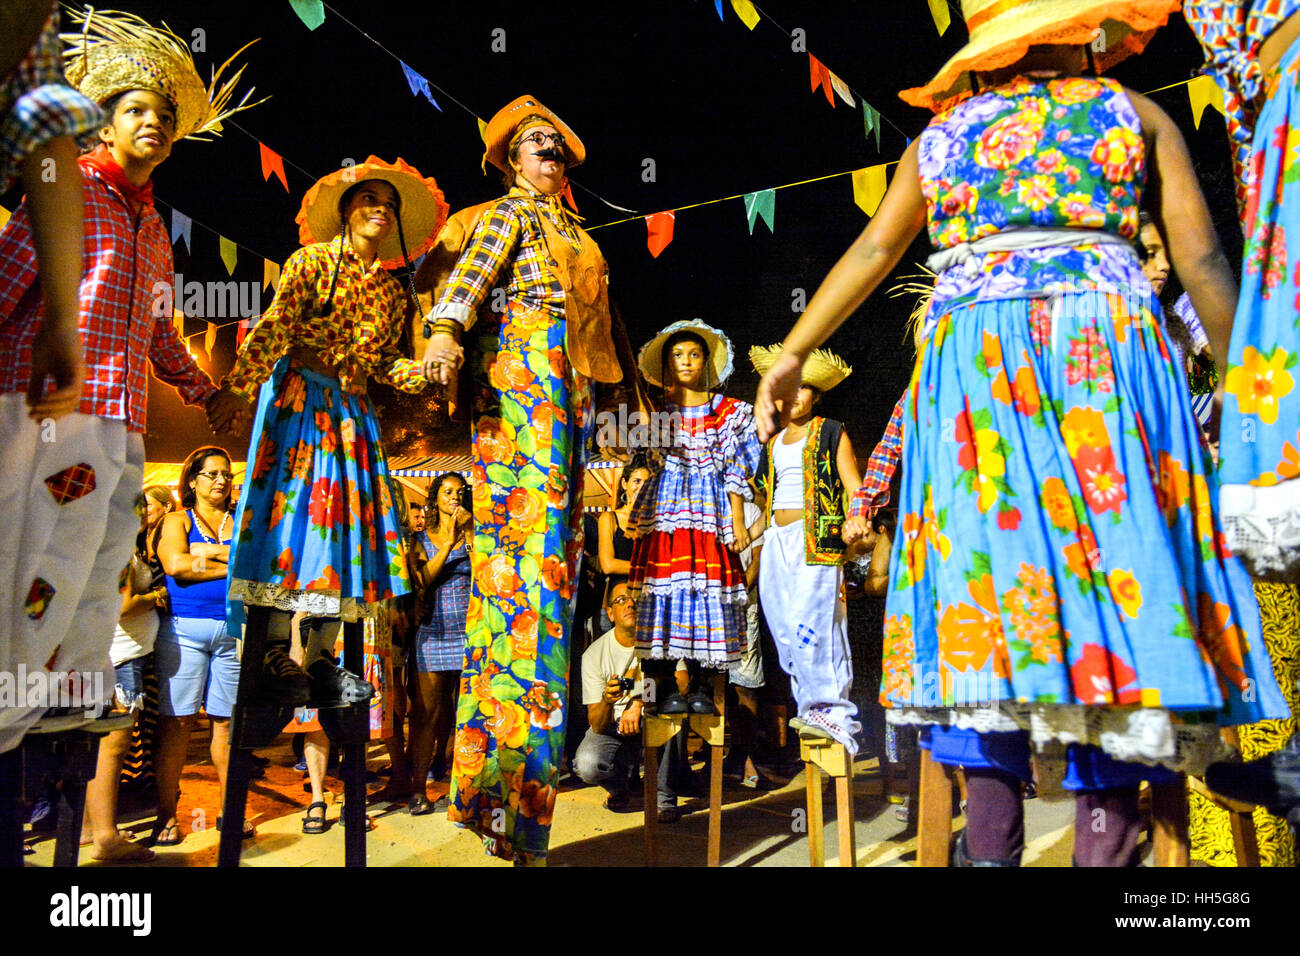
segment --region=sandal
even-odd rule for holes
[[[306,814],[302,819],[302,833],[307,834],[320,834],[326,832],[327,826],[326,822],[327,804],[322,801],[312,802],[307,808]],[[318,808],[321,810],[321,817],[313,817],[313,811]]]
[[[178,822],[174,821],[166,825],[155,829],[151,835],[150,842],[155,846],[177,846],[183,841]]]
[[[252,824],[245,819],[243,828],[242,839],[247,840],[252,839],[255,835],[255,830]],[[221,815],[217,815],[216,828],[218,832],[221,832],[223,819]]]

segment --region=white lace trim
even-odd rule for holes
[[[230,598],[252,605],[271,607],[292,613],[302,612],[310,616],[323,617],[336,617],[348,622],[378,617],[385,606],[380,602],[363,602],[352,598],[342,599],[339,591],[308,591],[297,589],[288,589],[278,585],[235,578],[230,585]]]
[[[1252,575],[1263,579],[1293,581],[1300,577],[1300,480],[1289,480],[1275,486],[1265,487],[1237,484],[1225,484],[1221,487],[1219,516],[1227,548],[1240,558]]]
[[[1102,707],[1078,705],[1044,705],[1003,702],[980,707],[958,708],[887,708],[886,721],[895,724],[934,724],[983,733],[1028,731],[1034,750],[1056,750],[1055,745],[1086,744],[1099,747],[1106,755],[1118,760],[1163,766],[1178,772],[1201,775],[1209,764],[1232,754],[1222,740],[1216,723],[1188,724],[1179,722],[1170,711],[1160,708],[1138,707]]]

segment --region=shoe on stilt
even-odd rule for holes
[[[311,665],[307,672],[310,682],[312,704],[317,707],[336,707],[369,702],[375,694],[375,687],[363,678],[323,658]]]
[[[680,715],[692,712],[687,697],[678,692],[673,692],[662,698],[657,707],[657,714],[664,716]]]
[[[714,715],[718,713],[714,704],[712,694],[701,690],[690,692],[686,699],[688,708],[690,713],[700,715]]]
[[[1243,802],[1263,806],[1273,815],[1287,819],[1294,826],[1300,827],[1300,734],[1294,734],[1282,749],[1259,759],[1245,763],[1215,763],[1208,768],[1205,778],[1206,785],[1212,792]]]
[[[958,837],[953,846],[951,857],[951,866],[956,867],[1020,867],[1020,858],[1019,854],[1014,860],[992,860],[972,859],[967,852],[966,833],[964,829]]]
[[[267,649],[264,659],[261,678],[257,688],[257,699],[261,702],[295,707],[304,706],[309,702],[310,688],[307,674],[289,656],[281,647],[274,646]]]

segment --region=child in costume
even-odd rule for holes
[[[669,448],[660,450],[663,462],[642,488],[628,525],[634,542],[630,574],[631,594],[636,602],[638,654],[654,662],[685,659],[713,669],[727,669],[739,661],[746,633],[747,588],[739,557],[750,541],[742,504],[753,497],[750,485],[761,453],[749,404],[715,392],[732,373],[734,352],[730,340],[720,331],[697,319],[672,323],[642,347],[637,361],[647,381],[666,390],[662,414],[673,416],[674,432]],[[659,714],[715,712],[711,693],[697,685],[688,700],[674,690],[657,699]],[[648,663],[643,668],[665,689],[671,670],[663,663]]]
[[[963,0],[971,40],[926,86],[903,94],[937,115],[908,149],[876,217],[823,283],[760,386],[756,410],[764,433],[776,432],[779,403],[793,400],[804,360],[890,272],[927,219],[937,280],[905,409],[899,526],[887,599],[883,693],[892,720],[927,724],[932,759],[966,768],[969,822],[957,847],[958,862],[1014,867],[1023,849],[1022,783],[1030,778],[1030,747],[1066,751],[1066,788],[1076,792],[1075,860],[1082,866],[1130,865],[1139,832],[1138,781],[1173,782],[1173,771],[1202,772],[1222,746],[1215,723],[1237,724],[1288,713],[1263,648],[1257,608],[1242,566],[1223,549],[1214,515],[1214,475],[1202,449],[1186,388],[1164,342],[1156,298],[1132,247],[1148,173],[1156,185],[1151,211],[1169,239],[1175,265],[1213,340],[1227,337],[1235,288],[1178,129],[1157,105],[1109,80],[1081,75],[1104,24],[1103,68],[1137,50],[1177,6],[1174,1],[1038,0],[1032,3]]]
[[[798,713],[789,722],[802,736],[828,737],[844,745],[851,755],[857,752],[857,707],[849,700],[853,676],[843,589],[845,550],[843,531],[846,488],[856,488],[860,481],[852,446],[841,422],[812,415],[816,402],[849,375],[852,369],[833,353],[817,349],[803,366],[803,381],[790,412],[790,424],[765,444],[758,472],[759,488],[766,495],[765,512],[767,530],[759,574],[759,590],[763,611],[780,656],[781,667],[789,674]],[[779,353],[779,347],[755,347],[749,353],[755,370],[764,374]]]

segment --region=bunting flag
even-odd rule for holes
[[[301,21],[311,30],[317,29],[325,20],[325,13],[322,0],[289,0],[291,6]]]
[[[232,241],[223,236],[219,236],[220,256],[228,271],[228,274],[232,274],[236,265],[237,259],[237,245]]]
[[[573,195],[570,182],[566,179],[560,194],[574,212],[578,214],[579,210]]]
[[[184,339],[184,313],[178,309],[173,309],[173,327],[178,337]]]
[[[811,89],[815,91],[821,85],[829,104],[834,108],[835,102],[832,88],[830,71],[816,57],[809,53],[810,67]]]
[[[752,235],[756,219],[761,217],[770,231],[774,233],[774,213],[775,187],[744,195],[744,202],[750,235]]]
[[[422,95],[437,109],[441,112],[441,108],[432,95],[428,80],[408,66],[405,62],[398,60],[413,95]]]
[[[648,230],[647,246],[652,256],[657,258],[673,239],[675,219],[675,211],[668,211],[658,213],[645,217]]]
[[[753,30],[760,20],[760,16],[751,0],[731,0],[733,9],[748,29]]]
[[[879,152],[880,147],[881,125],[881,118],[879,112],[872,107],[864,100],[862,104],[863,105],[865,137],[870,138],[874,132],[876,148]]]
[[[714,0],[715,9],[720,20],[724,19],[722,4],[722,0]]]
[[[282,157],[270,149],[264,144],[259,141],[261,165],[264,180],[268,181],[273,172],[279,179],[287,192],[289,191]]]
[[[172,213],[171,236],[171,242],[174,246],[178,238],[183,238],[188,252],[192,251],[191,236],[192,220],[178,210],[173,208]]]
[[[1194,78],[1187,83],[1187,89],[1195,126],[1198,130],[1206,106],[1213,106],[1222,116],[1225,112],[1225,108],[1222,90],[1211,76],[1203,75]]]
[[[928,0],[928,4],[939,35],[943,35],[950,24],[951,19],[950,12],[947,5],[946,0]]]
[[[480,137],[480,138],[486,145],[486,135],[487,125],[484,120],[476,118]]]
[[[269,285],[274,290],[278,290],[278,283],[280,278],[281,268],[279,264],[269,259],[264,259],[263,282],[263,290]]]
[[[828,70],[827,73],[831,87],[833,88],[835,92],[845,103],[851,107],[855,106],[856,102],[849,87],[839,78],[832,72]]]
[[[855,203],[870,217],[875,215],[887,188],[887,166],[883,164],[854,171],[851,176]]]
[[[217,324],[208,320],[206,324],[206,328],[204,336],[204,350],[211,356],[215,345],[217,334]]]
[[[11,215],[10,211],[4,207],[0,207],[0,227],[7,223]]]
[[[242,319],[236,324],[236,345],[237,349],[241,346],[248,330],[248,320]]]

